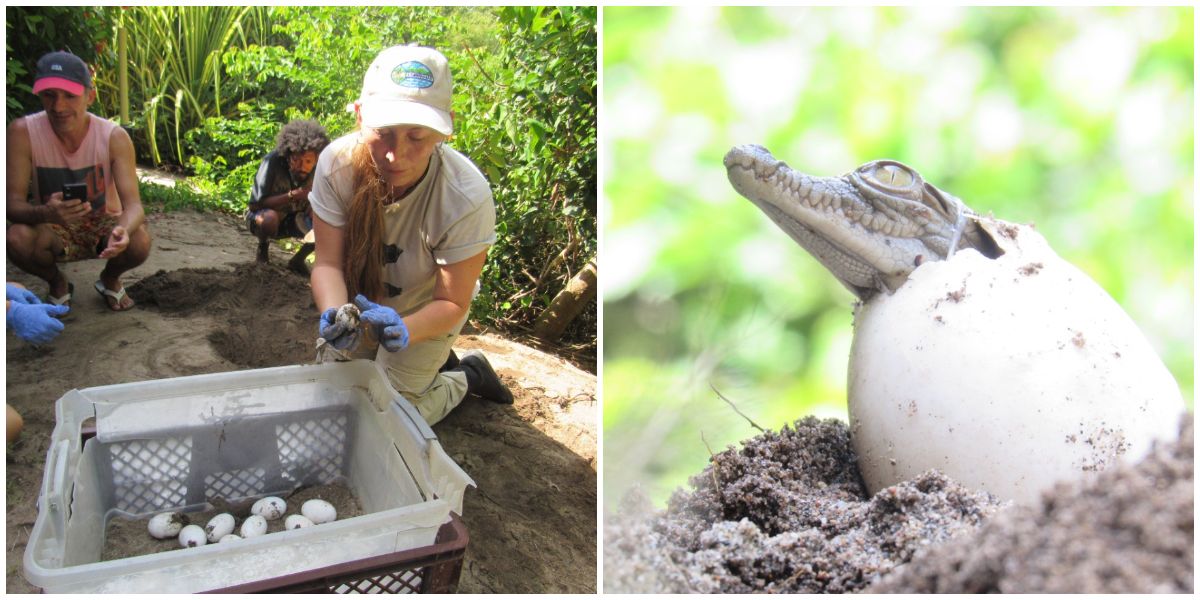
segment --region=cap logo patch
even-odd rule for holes
[[[434,78],[431,70],[419,61],[409,61],[396,66],[391,73],[391,78],[394,83],[402,87],[415,88],[427,88],[432,86],[434,82]]]
[[[57,64],[53,64],[50,68],[54,71],[62,71],[63,69],[62,65]]]

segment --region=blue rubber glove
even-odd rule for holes
[[[6,300],[17,302],[24,304],[41,304],[41,300],[34,293],[27,289],[10,283],[6,283]]]
[[[337,306],[328,309],[321,314],[319,326],[319,336],[325,339],[327,343],[339,350],[349,350],[356,346],[359,338],[356,331],[346,331],[344,325],[336,323]]]
[[[53,340],[64,328],[63,323],[56,318],[69,312],[69,307],[49,304],[26,304],[15,301],[11,304],[6,316],[7,327],[13,330],[16,335],[25,341],[37,344],[44,344]]]
[[[394,309],[371,302],[364,295],[360,294],[355,297],[355,304],[360,308],[362,321],[372,327],[381,345],[389,352],[396,352],[404,349],[408,346],[409,338],[409,332],[401,317]]]

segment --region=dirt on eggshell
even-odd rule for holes
[[[132,519],[116,516],[109,521],[106,529],[105,542],[100,561],[105,561],[183,549],[176,537],[161,540],[153,538],[146,529],[149,517],[142,519]],[[331,503],[337,509],[337,521],[363,514],[361,507],[349,488],[342,484],[337,483],[300,489],[283,499],[287,502],[287,510],[284,516],[268,522],[267,535],[284,530],[286,515],[299,514],[301,505],[308,499],[319,498]],[[203,527],[216,515],[225,512],[232,513],[236,521],[234,533],[240,535],[240,526],[249,515],[253,501],[238,502],[235,506],[219,499],[212,502],[214,508],[201,512],[186,513],[189,522]]]

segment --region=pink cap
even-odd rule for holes
[[[33,87],[33,93],[37,94],[46,89],[60,89],[77,96],[83,95],[85,89],[83,85],[77,82],[58,77],[46,77],[36,81]]]

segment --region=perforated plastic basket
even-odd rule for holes
[[[415,409],[389,386],[381,369],[370,360],[245,371],[73,390],[60,399],[35,523],[25,555],[25,573],[30,582],[50,592],[183,592],[254,589],[310,587],[334,591],[452,591],[458,568],[445,563],[461,557],[467,534],[450,511],[461,513],[462,496],[471,479],[448,457]],[[305,529],[283,531],[256,538],[109,561],[100,561],[107,521],[117,516],[140,518],[168,510],[203,511],[217,498],[236,503],[267,495],[285,495],[302,486],[341,483],[350,488],[365,514]],[[414,567],[423,555],[442,556],[442,561]],[[368,564],[377,579],[363,578]],[[440,579],[429,577],[431,567],[437,566]],[[82,433],[94,422],[94,437]]]

